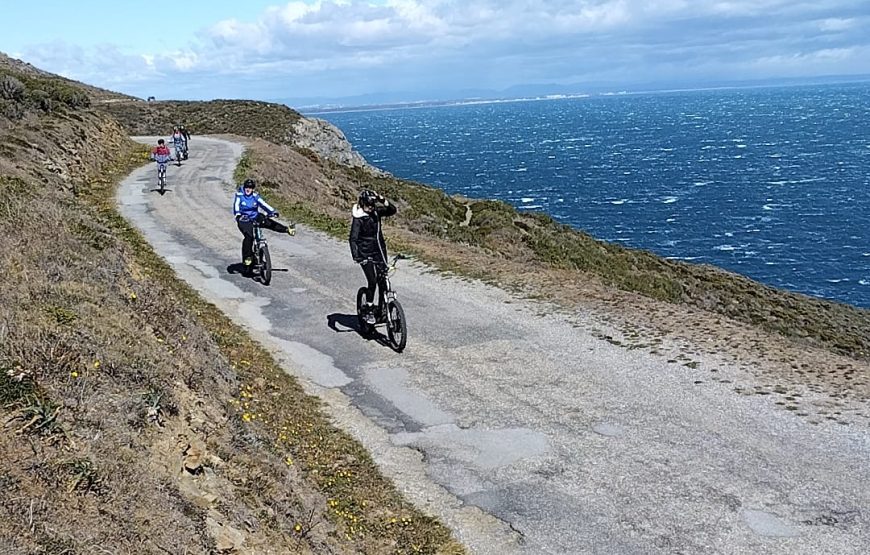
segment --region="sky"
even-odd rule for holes
[[[870,0],[317,0],[282,2],[274,0],[186,0],[175,2],[1,0],[0,51],[64,76],[141,97],[189,99],[231,98],[284,99],[315,102],[360,95],[393,99],[396,94],[436,100],[464,91],[501,90],[522,84],[547,83],[577,85],[606,84],[620,90],[642,82],[701,87],[723,81],[870,74]]]

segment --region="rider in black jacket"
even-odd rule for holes
[[[361,265],[367,280],[366,303],[366,320],[370,323],[374,323],[373,304],[375,287],[377,284],[379,295],[379,306],[384,307],[385,277],[385,270],[387,263],[387,251],[381,227],[381,218],[393,216],[397,211],[396,207],[381,195],[369,190],[363,190],[359,196],[358,203],[354,205],[352,211],[353,217],[349,240],[353,260]]]

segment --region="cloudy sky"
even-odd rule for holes
[[[0,51],[69,77],[135,95],[181,98],[321,99],[401,91],[432,98],[463,89],[501,89],[527,83],[611,83],[617,87],[640,83],[677,83],[698,86],[723,81],[870,73],[870,0],[331,0],[280,2],[276,0],[184,0],[180,2],[122,2],[102,0],[79,2],[31,0],[4,3],[0,32]]]

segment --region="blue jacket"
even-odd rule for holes
[[[251,196],[245,195],[244,190],[240,187],[236,192],[234,201],[233,210],[235,216],[241,215],[249,219],[255,219],[259,213],[261,207],[268,216],[272,216],[277,212],[255,192]]]

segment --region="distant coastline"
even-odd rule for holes
[[[838,85],[866,82],[870,81],[870,75],[856,75],[854,76],[833,76],[825,78],[754,82],[743,82],[705,86],[680,86],[658,87],[611,90],[599,90],[588,92],[562,92],[509,96],[473,96],[465,98],[437,100],[404,101],[379,103],[355,103],[341,104],[339,100],[333,102],[300,106],[291,101],[277,101],[295,109],[306,116],[315,116],[321,114],[412,109],[472,105],[531,102],[613,96],[663,94],[683,92],[694,92],[751,89]]]

